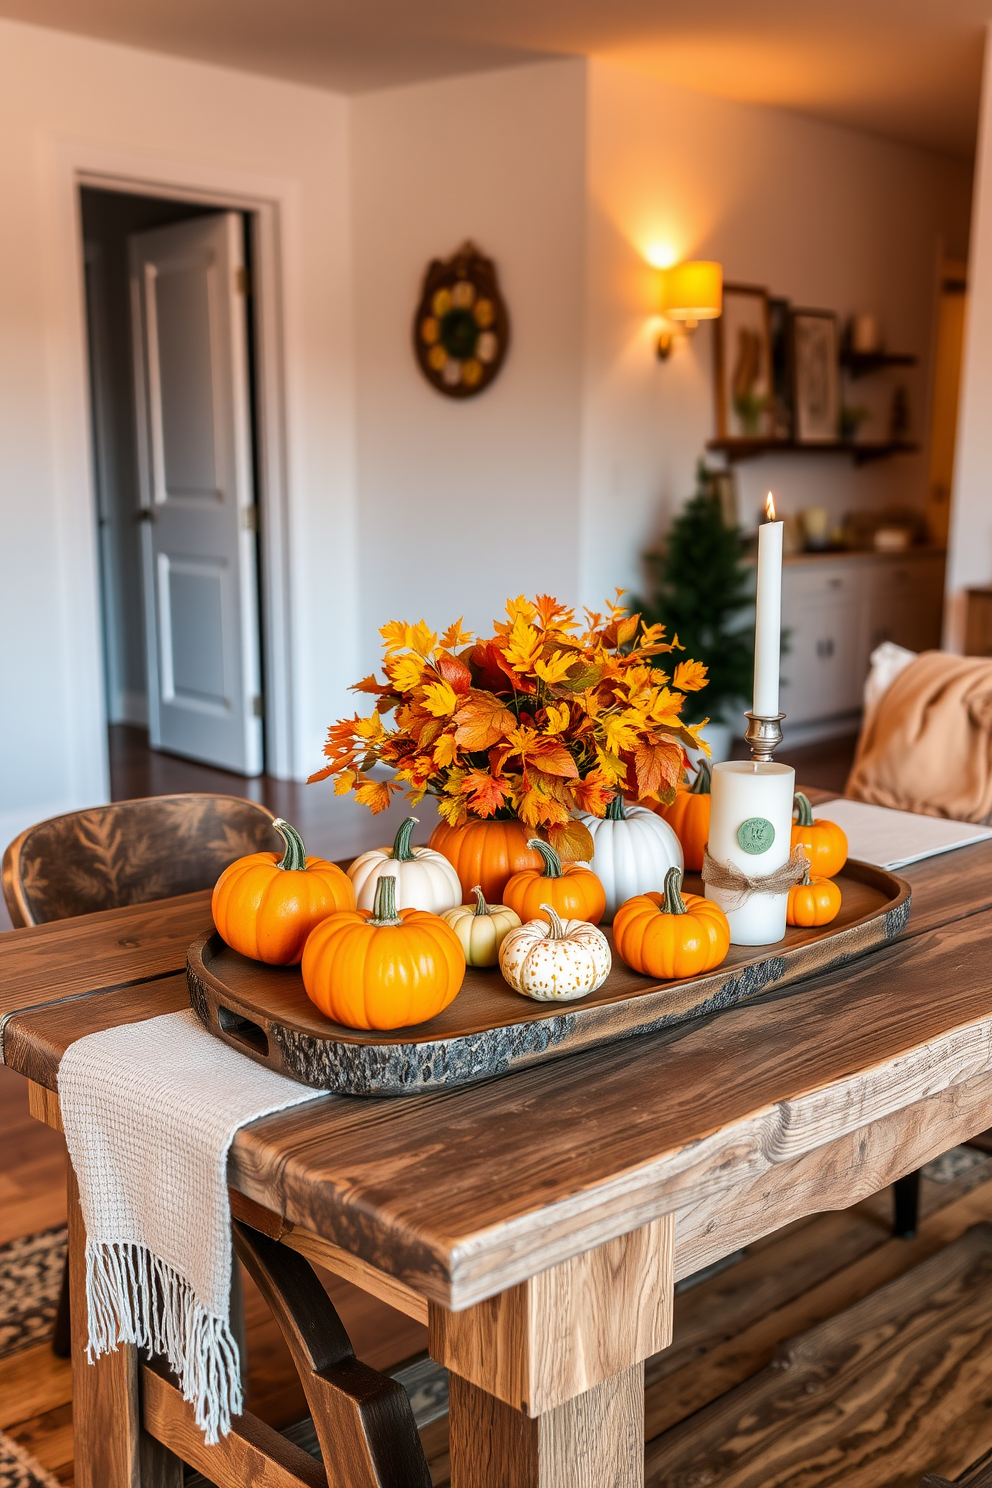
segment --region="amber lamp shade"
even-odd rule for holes
[[[675,265],[662,273],[661,311],[667,318],[692,326],[702,320],[717,318],[722,312],[723,271],[720,263],[712,261],[690,261]]]

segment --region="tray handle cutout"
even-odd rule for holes
[[[226,1034],[264,1057],[269,1055],[269,1043],[266,1033],[261,1026],[233,1010],[217,1004],[217,1016],[220,1029]]]

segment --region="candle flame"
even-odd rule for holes
[[[767,520],[773,522],[777,519],[773,494],[770,490],[766,495],[765,512]]]

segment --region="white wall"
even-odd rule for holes
[[[388,618],[426,619],[437,628],[464,614],[469,626],[488,626],[510,594],[547,590],[573,602],[578,596],[584,192],[585,64],[566,60],[405,88],[358,98],[353,105],[355,303],[363,668],[379,661],[377,628]],[[425,382],[411,352],[411,324],[428,260],[448,257],[469,237],[495,261],[511,318],[511,346],[499,378],[476,398],[447,399]]]
[[[962,251],[967,235],[971,172],[964,164],[781,111],[728,101],[662,83],[596,60],[589,67],[589,196],[583,559],[583,598],[591,603],[613,585],[640,582],[638,558],[692,489],[694,463],[714,431],[711,363],[712,327],[704,326],[663,365],[652,356],[652,297],[657,293],[645,254],[662,245],[679,258],[717,258],[730,281],[761,285],[801,306],[832,309],[843,318],[860,309],[879,313],[890,347],[920,353],[921,369],[908,378],[917,433],[926,432],[926,385],[939,237],[953,253]],[[920,506],[925,496],[926,457],[903,457],[856,471],[844,455],[767,457],[738,467],[741,516],[751,522],[770,485],[785,512],[821,504],[840,517],[846,508],[905,501]],[[871,397],[870,381],[853,384],[852,402]]]
[[[0,20],[0,490],[0,839],[44,815],[107,798],[84,344],[81,333],[81,252],[71,162],[83,159],[126,170],[153,188],[169,181],[279,201],[279,245],[285,282],[283,317],[294,668],[294,767],[298,773],[313,768],[327,721],[338,710],[357,665],[352,582],[354,571],[346,101],[329,94]]]
[[[589,604],[638,577],[638,555],[691,486],[693,464],[712,427],[708,329],[661,367],[651,353],[653,283],[643,256],[652,241],[668,238],[680,255],[717,255],[731,277],[765,284],[806,304],[881,311],[891,343],[926,353],[937,234],[960,250],[969,188],[964,167],[804,119],[682,91],[603,63],[567,60],[393,90],[352,99],[0,21],[0,667],[0,837],[44,815],[106,796],[97,595],[73,162],[125,170],[148,190],[171,182],[278,202],[284,358],[293,773],[313,770],[328,722],[356,705],[346,686],[378,660],[377,626],[394,617],[488,624],[507,594],[544,589]],[[468,235],[496,260],[512,315],[512,346],[500,379],[476,400],[446,401],[421,379],[410,346],[411,319],[427,260],[452,253]],[[751,467],[744,504],[772,478],[786,506],[922,497],[922,463],[902,460],[858,474],[841,458]],[[335,803],[349,848],[385,835],[360,807]]]
[[[983,92],[974,183],[974,202],[969,268],[969,288],[946,580],[947,601],[944,645],[963,652],[965,636],[965,588],[992,583],[992,28],[986,40]]]

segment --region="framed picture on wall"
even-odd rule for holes
[[[723,293],[723,313],[715,322],[715,384],[717,437],[722,440],[767,438],[772,436],[772,373],[768,294],[764,288],[725,283]]]
[[[794,437],[800,443],[835,443],[839,436],[839,340],[837,316],[831,311],[797,310],[792,313],[792,361],[793,375]]]

